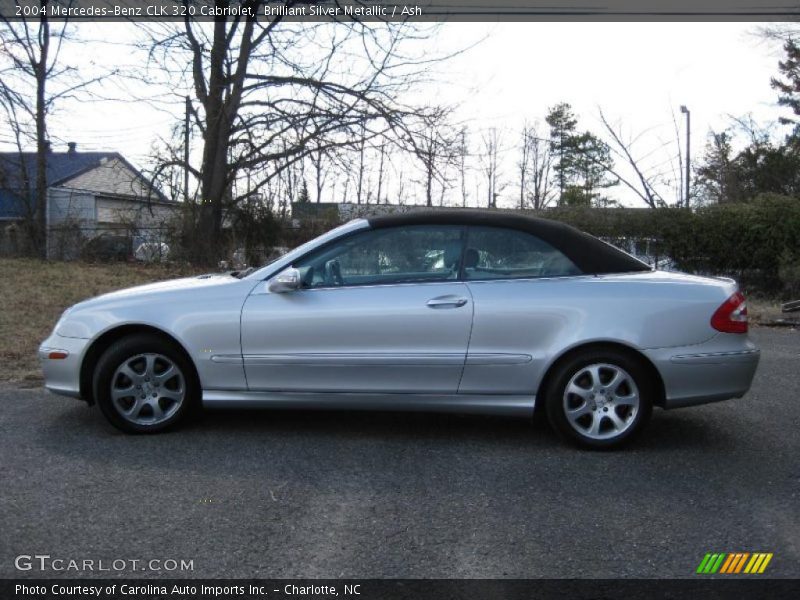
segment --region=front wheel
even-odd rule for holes
[[[546,409],[550,422],[557,432],[570,441],[585,448],[602,449],[617,447],[629,441],[640,432],[650,418],[654,398],[653,383],[639,361],[622,352],[610,349],[588,351],[577,354],[558,367],[546,392]]]
[[[197,397],[197,387],[192,366],[181,351],[172,344],[155,336],[142,334],[126,337],[112,344],[101,357],[95,370],[94,383],[95,398],[101,410],[110,423],[121,430],[130,433],[148,433],[162,431],[175,425],[186,416]]]

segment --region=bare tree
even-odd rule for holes
[[[544,138],[540,135],[538,122],[532,124],[525,122],[522,129],[521,140],[521,154],[517,164],[519,180],[519,208],[524,210],[530,203],[536,211],[545,207],[553,197],[550,188],[550,180],[552,164],[552,155],[550,149],[550,140]]]
[[[530,172],[531,176],[529,196],[532,206],[536,211],[547,207],[554,197],[551,182],[553,159],[550,140],[539,134],[539,124],[534,122],[528,134],[530,159]]]
[[[521,136],[521,155],[517,165],[519,176],[519,188],[520,192],[519,201],[519,208],[524,210],[526,203],[526,185],[530,176],[531,150],[531,127],[526,121],[523,125]]]
[[[759,27],[755,32],[757,36],[766,41],[785,43],[800,40],[800,28],[797,24],[785,22],[786,23],[771,23],[768,25]]]
[[[443,107],[433,107],[420,112],[412,128],[412,132],[408,139],[412,152],[420,162],[424,175],[423,185],[425,192],[426,206],[433,206],[434,185],[438,183],[443,193],[448,184],[447,168],[453,164],[457,153],[456,143],[457,137],[448,121],[451,110]]]
[[[349,202],[348,191],[349,186],[350,182],[350,177],[351,176],[347,175],[344,178],[344,183],[342,197],[342,203],[346,203]]]
[[[661,151],[666,144],[648,152],[642,156],[638,156],[635,152],[634,147],[637,141],[643,137],[647,132],[625,138],[620,124],[612,125],[600,108],[600,118],[611,143],[609,146],[615,156],[623,160],[634,174],[633,178],[626,178],[614,167],[607,165],[607,170],[623,184],[633,192],[650,208],[654,208],[668,204],[657,188],[671,183],[671,179],[667,175],[664,162],[646,166],[646,161],[657,151]]]
[[[401,168],[399,175],[398,184],[397,197],[399,206],[403,206],[405,203],[405,185],[404,170]]]
[[[371,23],[353,20],[331,23],[296,23],[278,16],[269,22],[248,17],[236,17],[203,24],[188,16],[180,27],[166,23],[148,28],[148,53],[158,70],[174,86],[190,64],[189,84],[193,93],[191,117],[204,138],[201,165],[183,165],[181,160],[161,167],[187,167],[200,181],[201,218],[198,226],[206,253],[200,260],[212,261],[214,248],[221,240],[224,210],[241,199],[232,192],[234,182],[244,173],[264,165],[248,193],[258,190],[290,165],[315,153],[355,147],[360,142],[401,135],[406,117],[414,111],[397,100],[419,77],[431,62],[404,52],[405,41],[425,38],[426,32],[408,23]],[[257,15],[264,0],[242,0],[242,6]],[[289,9],[305,2],[286,0],[284,5]],[[227,7],[227,0],[213,0],[217,8]]]
[[[530,205],[536,210],[543,208],[549,203],[553,196],[550,184],[552,166],[553,162],[549,139],[540,136],[538,123],[529,124],[524,122],[521,134],[520,156],[517,163],[519,194],[520,192],[518,208],[523,209]]]
[[[459,133],[459,141],[457,149],[460,184],[461,192],[462,206],[466,208],[468,201],[468,197],[466,177],[467,169],[466,162],[469,154],[468,133],[466,125],[462,127]]]
[[[386,141],[382,140],[378,149],[379,156],[377,189],[376,198],[376,203],[380,205],[383,192],[384,178],[384,168],[386,152]]]
[[[69,29],[70,23],[66,20],[53,28],[47,16],[52,0],[40,0],[39,5],[43,9],[38,17],[14,22],[0,16],[0,104],[11,126],[20,159],[18,178],[21,182],[20,193],[23,197],[23,209],[26,213],[25,225],[35,253],[42,257],[46,256],[47,225],[46,220],[47,186],[47,156],[49,145],[47,118],[58,101],[74,98],[98,81],[100,77],[81,80],[77,68],[63,64],[61,52],[66,42],[70,40]],[[30,168],[22,152],[25,145],[32,142],[36,147],[33,182],[29,176]]]
[[[311,163],[314,169],[315,195],[315,203],[321,203],[322,193],[328,176],[329,170],[326,154],[323,150],[319,149],[316,151],[311,153],[310,156]]]
[[[481,157],[482,161],[482,171],[484,175],[487,188],[487,208],[496,208],[497,204],[497,199],[499,195],[506,186],[499,183],[499,154],[500,138],[496,128],[492,128],[484,133],[482,139],[483,141],[484,151]]]
[[[18,195],[22,197],[22,203],[18,208],[23,215],[29,239],[36,226],[35,211],[37,206],[31,203],[32,193],[32,187],[30,179],[30,170],[26,162],[26,157],[23,153],[27,141],[30,135],[26,130],[26,122],[22,113],[27,105],[25,99],[14,90],[3,76],[10,68],[0,71],[0,105],[10,126],[14,145],[18,153],[18,164],[13,173],[0,172],[0,177],[4,182],[13,181]],[[13,168],[8,163],[5,168]]]
[[[356,173],[356,203],[361,205],[363,192],[365,171],[366,166],[365,162],[366,148],[366,123],[361,123],[361,133],[356,144],[356,151],[358,158],[358,165]]]

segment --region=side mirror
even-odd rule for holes
[[[301,286],[301,275],[297,268],[289,267],[279,273],[268,282],[268,290],[273,293],[283,293],[293,291],[299,289]]]

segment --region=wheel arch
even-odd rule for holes
[[[184,356],[193,369],[192,374],[199,386],[199,377],[197,367],[191,356],[182,343],[172,335],[157,327],[144,324],[124,324],[105,331],[92,342],[85,352],[81,363],[79,379],[80,391],[81,396],[91,405],[95,403],[93,391],[93,378],[96,365],[103,353],[115,342],[130,335],[143,333],[154,335],[175,346]]]
[[[602,341],[583,343],[566,349],[551,362],[542,378],[537,391],[537,401],[534,408],[538,412],[544,409],[544,401],[538,401],[546,391],[554,374],[561,365],[578,354],[587,351],[610,349],[624,353],[641,364],[655,383],[656,391],[655,405],[663,408],[665,401],[665,386],[661,374],[651,360],[638,349],[630,345],[616,341]]]

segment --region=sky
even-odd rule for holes
[[[704,148],[708,134],[731,126],[731,118],[751,115],[759,123],[773,122],[787,110],[777,106],[777,94],[770,86],[770,78],[776,74],[781,48],[758,37],[759,24],[739,23],[537,23],[455,24],[442,35],[443,42],[456,46],[459,40],[487,36],[475,49],[454,59],[447,81],[438,91],[439,97],[461,103],[459,114],[478,125],[499,127],[504,133],[505,145],[511,148],[505,164],[506,175],[513,178],[516,147],[522,122],[543,120],[548,108],[561,101],[570,103],[579,118],[579,127],[602,133],[599,110],[629,139],[639,136],[633,148],[637,157],[651,155],[644,162],[648,167],[669,166],[678,151],[674,119],[678,120],[680,143],[684,149],[685,122],[679,106],[684,105],[691,111],[692,155],[697,161]],[[628,204],[635,204],[637,200],[620,187],[611,192]]]
[[[543,120],[549,106],[568,101],[579,118],[579,127],[600,133],[599,108],[613,123],[620,123],[625,138],[641,134],[633,149],[641,156],[650,155],[648,166],[669,168],[678,149],[674,118],[678,120],[682,145],[685,125],[679,106],[689,106],[692,122],[692,154],[696,161],[711,130],[719,131],[731,125],[731,117],[753,116],[758,122],[774,122],[786,110],[777,107],[775,91],[770,88],[770,78],[776,74],[781,49],[756,35],[759,25],[745,23],[453,23],[443,24],[435,38],[426,42],[425,52],[445,54],[468,48],[436,68],[431,81],[415,92],[413,101],[455,105],[456,119],[474,131],[496,128],[501,132],[502,176],[508,181],[500,204],[513,202],[517,142],[523,122]],[[153,141],[168,134],[179,113],[174,116],[139,102],[86,102],[63,104],[50,121],[50,132],[56,142],[77,141],[79,150],[105,150],[121,152],[139,167],[146,167]],[[124,42],[133,39],[128,24],[82,24],[81,36],[94,40],[84,44],[73,60],[87,65],[101,57],[107,63],[129,64],[131,52]],[[612,192],[625,203],[635,205],[637,199],[620,188]],[[0,144],[8,151],[8,133],[0,133]]]
[[[623,116],[642,129],[671,119],[670,110],[684,104],[690,107],[698,133],[724,126],[727,114],[741,115],[750,112],[763,117],[774,116],[776,95],[769,85],[770,77],[776,74],[780,53],[754,35],[760,25],[742,23],[539,23],[449,24],[441,37],[445,42],[456,46],[458,38],[475,39],[486,33],[486,39],[471,51],[455,59],[449,83],[440,90],[456,99],[469,89],[464,109],[486,120],[505,121],[524,115],[541,116],[548,107],[561,100],[570,102],[578,113],[591,121],[599,104],[611,115]]]

